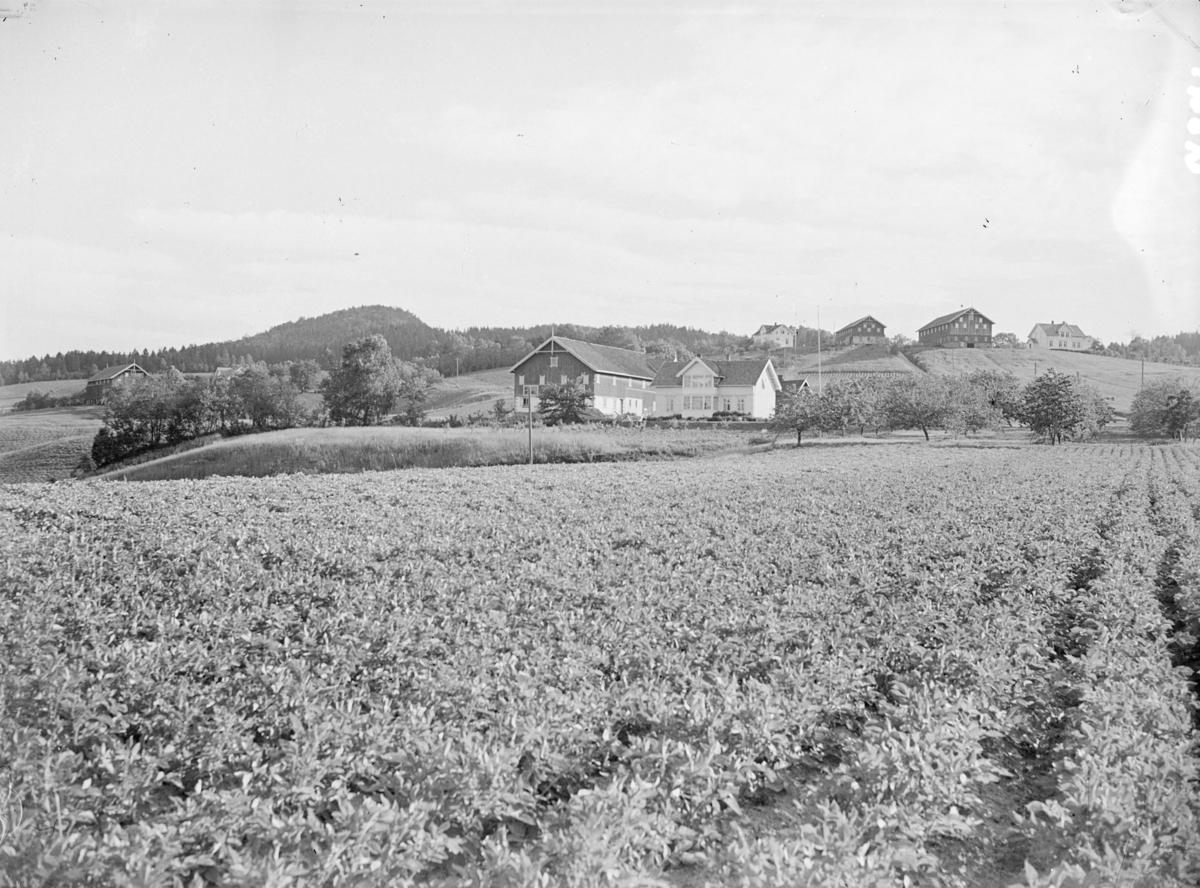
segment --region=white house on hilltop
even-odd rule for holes
[[[1036,323],[1028,338],[1028,344],[1030,348],[1042,348],[1082,352],[1089,350],[1094,342],[1094,338],[1086,335],[1078,326],[1065,323],[1057,323],[1052,321],[1048,324]]]
[[[772,325],[763,325],[751,337],[756,346],[769,349],[790,348],[795,345],[797,330],[785,324],[774,324]]]

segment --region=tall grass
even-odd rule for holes
[[[529,460],[526,430],[485,428],[429,429],[394,427],[295,429],[237,438],[102,475],[105,480],[154,480],[197,479],[215,475],[257,477],[292,473],[321,474],[416,468],[434,468],[521,464]],[[534,429],[534,463],[600,462],[630,460],[684,458],[748,445],[748,436],[692,430],[581,429]]]

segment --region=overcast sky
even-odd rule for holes
[[[800,322],[835,329],[867,313],[909,337],[932,317],[970,304],[1021,338],[1038,322],[1066,320],[1107,341],[1200,328],[1200,177],[1185,165],[1190,85],[1200,88],[1200,0],[1129,3],[1122,0],[912,0],[715,4],[693,2],[415,3],[127,3],[0,0],[10,14],[0,26],[0,359],[78,349],[142,349],[234,338],[286,321],[362,304],[394,304],[437,326],[672,323],[748,334],[764,322]]]

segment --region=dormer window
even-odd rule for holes
[[[551,356],[549,360],[550,360],[550,367],[555,368],[559,366],[559,358],[556,356]]]

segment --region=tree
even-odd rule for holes
[[[910,374],[892,381],[884,395],[882,408],[890,427],[897,429],[920,429],[928,442],[930,428],[943,428],[948,408],[948,389],[943,379],[926,374]]]
[[[1003,420],[1002,412],[991,404],[987,389],[974,383],[970,376],[961,375],[946,378],[946,412],[942,424],[945,429],[956,435],[962,435],[987,429],[997,428]]]
[[[505,423],[514,412],[516,408],[506,406],[505,398],[499,398],[494,402],[492,411],[493,417],[496,422]]]
[[[994,410],[1010,425],[1018,420],[1021,409],[1021,390],[1020,383],[1014,375],[1006,371],[992,370],[976,370],[967,377],[970,384],[980,390],[989,407]]]
[[[371,425],[383,419],[402,401],[407,401],[408,413],[418,415],[433,379],[437,378],[436,372],[393,358],[389,347],[383,336],[376,334],[344,345],[341,361],[320,385],[331,421],[338,424],[357,425]]]
[[[241,370],[233,376],[230,385],[230,393],[239,405],[241,414],[250,419],[252,430],[259,431],[275,428],[289,428],[299,424],[303,417],[303,410],[299,403],[298,392],[289,379],[271,371],[265,363],[259,362]]]
[[[1020,347],[1020,342],[1016,334],[1009,332],[1000,332],[993,335],[992,340],[994,346],[1000,348],[1015,349]]]
[[[537,409],[546,425],[572,424],[586,422],[590,417],[591,410],[590,405],[591,396],[572,380],[561,384],[544,386]]]
[[[315,390],[318,384],[321,374],[320,365],[314,359],[305,359],[289,364],[288,369],[289,377],[291,382],[299,392],[305,392]]]
[[[802,388],[795,391],[784,392],[777,401],[775,413],[769,423],[768,428],[778,434],[795,432],[797,436],[797,446],[801,446],[803,432],[820,428],[828,407],[822,398],[808,388]]]
[[[1173,437],[1185,440],[1188,436],[1189,430],[1193,430],[1196,424],[1200,422],[1200,398],[1195,397],[1189,389],[1183,387],[1179,392],[1168,396],[1164,413],[1164,424],[1167,432]]]
[[[1024,389],[1022,398],[1021,421],[1037,435],[1052,444],[1058,444],[1069,439],[1081,439],[1098,435],[1112,421],[1113,408],[1095,387],[1073,377],[1059,374],[1052,368],[1031,382]]]
[[[1151,381],[1137,392],[1132,401],[1130,413],[1130,424],[1133,432],[1144,435],[1167,435],[1173,437],[1186,437],[1187,432],[1198,419],[1192,413],[1200,408],[1200,397],[1181,376]]]

